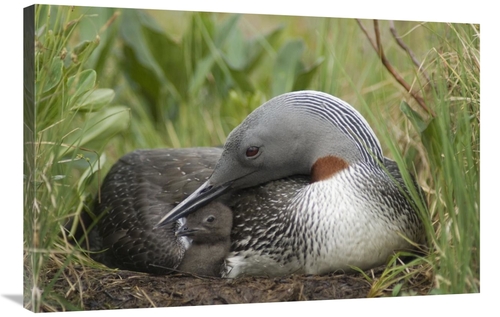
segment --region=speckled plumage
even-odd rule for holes
[[[161,274],[168,273],[170,268],[176,268],[182,260],[185,248],[183,241],[174,235],[180,223],[174,222],[160,228],[152,229],[163,215],[170,210],[208,178],[222,150],[215,148],[192,149],[172,149],[138,150],[124,156],[109,170],[101,188],[101,202],[95,202],[94,212],[97,217],[102,217],[91,234],[91,249],[99,252],[93,255],[96,260],[110,267]]]
[[[365,269],[382,264],[396,250],[411,249],[410,245],[399,234],[405,235],[408,239],[419,242],[423,242],[423,229],[417,215],[397,186],[405,187],[398,168],[394,161],[385,158],[384,164],[390,175],[382,174],[378,182],[361,174],[363,170],[356,168],[343,171],[332,180],[309,184],[308,178],[302,177],[287,178],[243,191],[245,196],[236,195],[232,198],[234,213],[233,244],[227,262],[225,277],[234,277],[248,275],[280,276],[292,273],[321,274],[337,270],[350,270],[351,265]],[[357,192],[358,195],[341,197],[335,193],[345,191]],[[353,174],[357,174],[357,179],[362,181],[358,183],[352,183]],[[268,190],[275,187],[275,191]]]
[[[417,242],[423,242],[423,226],[408,198],[407,191],[398,168],[394,162],[384,157],[378,140],[362,116],[348,104],[335,97],[320,92],[306,91],[286,94],[274,98],[257,109],[230,134],[224,148],[170,149],[137,151],[122,158],[111,170],[103,184],[102,203],[95,206],[97,215],[108,209],[99,226],[95,244],[108,249],[99,260],[111,266],[156,273],[168,273],[158,267],[176,267],[181,261],[186,248],[173,232],[180,226],[175,221],[214,201],[222,203],[232,209],[234,216],[231,237],[232,244],[222,276],[233,277],[249,275],[279,276],[294,273],[320,274],[337,270],[345,270],[353,266],[365,269],[381,264],[396,250],[413,248],[407,239]]]
[[[185,149],[167,149],[137,150],[126,155],[116,162],[105,177],[101,190],[101,203],[95,201],[94,214],[100,218],[95,228],[90,235],[91,250],[98,252],[91,255],[94,259],[110,267],[157,274],[166,274],[177,268],[182,260],[186,249],[186,241],[175,235],[181,224],[177,222],[170,223],[165,226],[153,229],[164,213],[170,211],[173,207],[190,194],[209,177],[222,151],[220,148],[189,148]],[[240,191],[233,196],[225,196],[220,199],[237,212],[235,223],[239,228],[252,225],[252,221],[258,214],[248,218],[243,215],[251,215],[253,211],[268,210],[266,217],[280,210],[281,205],[299,189],[308,183],[307,178],[302,175],[259,186],[248,191]],[[232,229],[231,240],[237,242],[245,235],[246,230]]]
[[[171,223],[164,227],[152,229],[164,213],[197,188],[199,184],[208,178],[222,150],[218,148],[191,148],[189,149],[168,149],[140,150],[130,153],[123,157],[112,167],[104,181],[101,192],[102,202],[96,205],[94,212],[99,216],[103,211],[108,210],[92,233],[92,245],[94,250],[107,250],[92,256],[97,260],[111,267],[160,274],[170,273],[169,268],[177,269],[184,255],[186,244],[174,235],[180,226],[178,222]],[[300,268],[304,262],[302,249],[308,248],[305,241],[300,239],[295,243],[293,233],[300,238],[299,223],[294,221],[291,213],[285,208],[309,182],[308,176],[295,176],[264,184],[235,193],[220,199],[234,210],[234,222],[231,234],[232,244],[228,264],[240,263],[245,257],[253,266],[245,266],[244,272],[237,272],[239,267],[233,271],[231,267],[226,268],[226,276],[232,276],[237,274],[260,275],[252,272],[262,270],[261,263],[268,266],[271,270],[267,275],[282,275],[292,272],[304,272]],[[397,166],[393,161],[386,159],[385,166],[392,177],[403,186],[403,182]],[[418,220],[415,214],[410,214],[405,231],[416,232]],[[394,194],[381,186],[384,196]],[[259,262],[249,261],[248,258],[260,258]]]

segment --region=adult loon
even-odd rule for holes
[[[409,241],[424,242],[423,226],[410,199],[397,165],[383,156],[379,141],[365,119],[353,108],[345,102],[328,94],[314,91],[298,91],[277,96],[253,111],[228,137],[223,149],[212,148],[172,149],[137,151],[125,156],[111,170],[103,184],[101,204],[97,204],[96,213],[108,212],[98,227],[100,245],[107,249],[101,261],[111,266],[165,274],[164,268],[175,268],[181,261],[185,248],[175,235],[179,219],[215,200],[231,208],[234,216],[231,237],[231,250],[226,258],[225,277],[252,275],[280,276],[292,273],[321,274],[338,270],[349,270],[352,266],[364,269],[383,264],[394,251],[413,248]]]

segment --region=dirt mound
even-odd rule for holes
[[[206,278],[181,274],[158,276],[128,271],[111,271],[102,269],[83,267],[77,268],[73,267],[70,273],[68,269],[57,277],[54,286],[54,291],[62,297],[85,310],[185,306],[247,303],[254,303],[361,298],[367,297],[371,288],[370,283],[359,274],[340,274],[336,273],[320,276],[293,275],[279,278],[253,277],[232,279]],[[56,269],[47,272],[49,280],[56,278]],[[382,269],[369,271],[376,276],[381,274]]]

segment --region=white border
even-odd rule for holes
[[[345,300],[293,303],[236,305],[184,308],[170,308],[91,312],[76,313],[82,316],[94,316],[90,314],[105,314],[109,316],[134,316],[138,313],[154,316],[163,316],[171,313],[217,315],[222,313],[249,316],[261,313],[267,315],[284,313],[294,315],[319,314],[355,316],[362,312],[367,316],[379,316],[397,315],[414,316],[462,313],[459,315],[475,315],[481,311],[486,303],[497,299],[493,296],[500,282],[495,267],[497,263],[492,257],[499,251],[498,242],[499,207],[494,198],[498,197],[497,185],[499,174],[493,162],[497,162],[498,132],[492,129],[498,126],[498,79],[498,44],[499,32],[497,11],[493,1],[451,1],[421,0],[416,2],[379,0],[375,1],[320,1],[316,0],[300,1],[209,1],[197,0],[156,1],[146,0],[136,1],[122,0],[78,1],[51,1],[45,3],[67,5],[145,8],[193,11],[233,12],[290,15],[345,17],[452,22],[472,22],[481,24],[481,126],[481,169],[487,171],[482,179],[481,194],[481,295],[428,296],[413,298]],[[1,105],[3,109],[0,123],[2,140],[1,163],[2,173],[0,194],[4,219],[0,230],[1,252],[0,306],[2,310],[14,310],[16,314],[31,314],[5,295],[22,294],[22,103],[22,33],[23,7],[33,4],[25,1],[11,2],[2,6],[2,40]]]

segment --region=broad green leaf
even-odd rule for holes
[[[216,29],[214,43],[217,48],[221,48],[224,44],[229,35],[235,30],[237,24],[240,17],[240,15],[234,14],[236,15],[232,15],[227,19],[219,26]]]
[[[91,178],[91,176],[99,170],[103,166],[106,161],[106,157],[105,153],[102,153],[98,160],[94,160],[90,165],[82,174],[79,180],[77,188],[78,192],[78,193],[82,194],[85,189],[85,187],[88,183]]]
[[[153,58],[160,66],[162,71],[168,82],[168,91],[175,96],[181,96],[185,99],[187,99],[187,94],[188,78],[186,72],[185,56],[181,46],[162,31],[143,25],[142,28],[144,39]]]
[[[281,48],[278,53],[273,71],[272,86],[272,96],[276,96],[288,92],[292,90],[295,80],[295,76],[304,48],[304,43],[300,40],[289,40]]]
[[[243,91],[249,92],[253,92],[254,91],[254,87],[250,81],[249,80],[249,76],[248,72],[241,70],[243,71],[233,70],[231,68],[230,72],[232,77],[238,86],[238,88],[242,90]]]
[[[233,84],[233,79],[230,70],[222,57],[222,48],[232,31],[233,32],[239,17],[237,14],[225,20],[221,26],[217,27],[215,36],[212,36],[210,29],[211,21],[207,19],[204,19],[204,15],[200,15],[196,17],[197,25],[200,29],[204,41],[207,45],[209,49],[209,53],[202,58],[201,62],[197,62],[193,76],[189,84],[188,92],[192,95],[196,95],[205,82],[205,80],[212,71],[213,67],[216,63],[219,67],[212,73],[214,75],[217,88],[223,94],[228,91],[225,89]]]
[[[421,133],[427,128],[428,123],[426,123],[424,119],[416,112],[404,101],[402,101],[400,105],[400,109],[410,121],[418,132]]]
[[[402,294],[400,294],[403,284],[404,283],[399,283],[395,285],[392,292],[392,296],[398,296]]]
[[[235,28],[235,30],[229,34],[228,38],[224,46],[224,52],[223,57],[225,61],[232,70],[243,71],[247,72],[252,70],[266,51],[270,55],[274,54],[274,46],[284,27],[281,26],[264,35],[258,35],[258,37],[249,41],[245,41],[245,37],[239,29]]]
[[[164,120],[160,114],[164,111],[164,106],[167,102],[167,96],[177,101],[181,100],[180,94],[176,87],[167,77],[163,69],[162,63],[165,59],[157,60],[156,57],[166,52],[163,50],[158,52],[157,46],[164,48],[164,44],[159,44],[165,37],[158,39],[151,39],[151,35],[156,34],[161,34],[161,29],[155,25],[147,14],[139,10],[124,10],[122,19],[128,22],[121,24],[120,34],[124,41],[124,58],[122,61],[122,66],[126,76],[145,98],[146,97],[149,104],[150,113],[158,120]],[[172,61],[177,68],[179,64],[177,61]]]
[[[316,73],[320,66],[324,60],[324,58],[320,56],[313,65],[306,69],[302,69],[297,75],[293,88],[294,91],[307,89],[312,79]]]
[[[201,33],[202,33],[200,26],[202,20],[205,14],[201,13],[195,13],[191,16],[189,28],[185,33],[182,39],[182,46],[185,56],[188,74],[191,75],[192,71],[198,61],[206,55],[208,51],[208,46]],[[206,19],[207,21],[203,23],[203,27],[208,34],[213,34],[213,23]]]
[[[61,81],[63,72],[63,66],[64,64],[62,60],[58,57],[54,57],[50,66],[50,68],[47,75],[47,80],[44,86],[43,87],[43,91],[44,93],[52,89],[53,88]]]
[[[206,78],[210,72],[215,62],[215,58],[211,55],[207,55],[202,61],[198,63],[196,67],[195,72],[190,82],[188,91],[190,95],[196,95],[203,84]]]
[[[212,13],[203,13],[199,13],[193,14],[193,28],[192,30],[195,41],[194,45],[198,44],[201,47],[192,47],[204,56],[209,50],[207,40],[202,34],[208,35],[211,40],[215,39],[216,28],[216,24],[213,17]],[[195,57],[197,58],[202,57],[196,53]]]
[[[405,102],[403,101],[400,106],[401,111],[407,116],[415,128],[419,133],[423,144],[427,151],[429,159],[433,162],[435,166],[442,166],[442,142],[440,134],[440,130],[438,126],[438,121],[434,117],[427,122]]]
[[[72,57],[73,61],[77,61],[81,62],[79,56],[85,54],[87,55],[85,56],[89,56],[99,44],[99,40],[100,39],[96,38],[93,40],[86,40],[81,42],[74,47],[72,51],[73,56]]]
[[[87,131],[84,137],[85,144],[96,138],[105,139],[114,135],[117,133],[122,131],[128,127],[130,118],[130,111],[128,107],[122,106],[113,106],[105,109],[89,116],[89,118],[86,129]]]
[[[80,22],[81,22],[81,19],[75,19],[77,20],[72,20],[65,23],[62,29],[62,34],[60,34],[64,37],[70,37],[71,33],[78,27]]]
[[[439,126],[439,122],[436,118],[432,118],[427,125],[424,131],[422,131],[421,136],[422,142],[427,150],[427,153],[430,159],[434,162],[435,166],[441,167],[443,162],[442,158],[443,152],[443,136],[441,136]],[[447,140],[448,142],[452,140]]]
[[[239,29],[237,29],[231,33],[225,46],[226,47],[225,52],[223,55],[225,61],[231,69],[242,71],[249,62],[249,56],[246,42],[243,35]]]
[[[38,38],[40,38],[44,33],[46,29],[47,24],[43,24],[42,26],[35,30],[35,36]]]
[[[73,53],[77,55],[79,55],[85,51],[92,43],[92,41],[87,40],[82,42],[81,42],[76,45],[73,49]]]
[[[97,89],[86,93],[81,96],[75,103],[75,105],[70,110],[77,111],[94,112],[98,111],[103,107],[110,103],[113,99],[115,95],[114,90],[107,88],[103,88],[101,89]]]
[[[145,40],[143,34],[141,21],[149,19],[144,18],[145,13],[140,10],[133,10],[127,9],[123,11],[123,20],[127,22],[121,24],[121,35],[127,45],[133,50],[138,61],[142,66],[147,68],[153,72],[158,80],[162,83],[166,82],[165,76],[161,70],[161,66],[156,61],[151,53],[148,43]]]
[[[109,65],[109,60],[110,56],[114,56],[112,52],[117,40],[118,26],[115,22],[112,28],[107,32],[103,34],[108,36],[102,36],[100,44],[90,56],[87,65],[91,67],[101,76],[106,73],[106,65]]]
[[[105,64],[109,64],[110,57],[113,56],[111,50],[117,39],[117,31],[120,24],[120,20],[119,15],[120,9],[115,8],[95,7],[85,7],[85,16],[90,18],[85,18],[80,20],[80,24],[78,28],[78,36],[83,40],[93,40],[96,38],[97,26],[102,26],[98,34],[100,38],[100,42],[88,59],[85,64],[96,71],[99,76],[103,76],[104,74],[103,69]],[[118,15],[113,18],[112,18],[114,14]]]
[[[122,106],[115,106],[113,107],[109,107],[97,112],[89,114],[85,126],[69,135],[63,142],[72,146],[96,148],[103,146],[108,141],[107,139],[124,130],[129,126],[130,114],[129,108]],[[68,151],[64,150],[59,155],[63,155]],[[92,146],[88,145],[93,142]]]
[[[96,72],[92,69],[88,69],[80,72],[73,76],[69,77],[67,81],[67,85],[69,93],[72,97],[73,101],[84,93],[94,88],[96,81]]]
[[[79,21],[80,25],[78,29],[78,34],[80,39],[85,40],[92,40],[96,37],[96,33],[99,29],[95,26],[105,26],[106,24],[116,11],[120,10],[115,8],[97,7],[85,7],[85,15],[89,18],[82,19]],[[102,40],[109,35],[107,27],[104,32],[98,32]],[[118,21],[114,21],[113,23],[118,23]]]
[[[260,62],[265,53],[272,55],[275,51],[274,47],[276,46],[283,32],[285,26],[281,25],[264,36],[260,35],[254,39],[250,41],[249,45],[247,46],[249,59],[245,69],[246,73],[252,71]]]
[[[129,81],[131,86],[136,90],[136,94],[141,96],[149,102],[144,105],[147,108],[153,107],[159,98],[161,88],[163,84],[154,71],[150,67],[146,67],[140,62],[135,50],[131,47],[125,44],[123,49],[124,57],[120,65],[123,70],[125,78]]]

